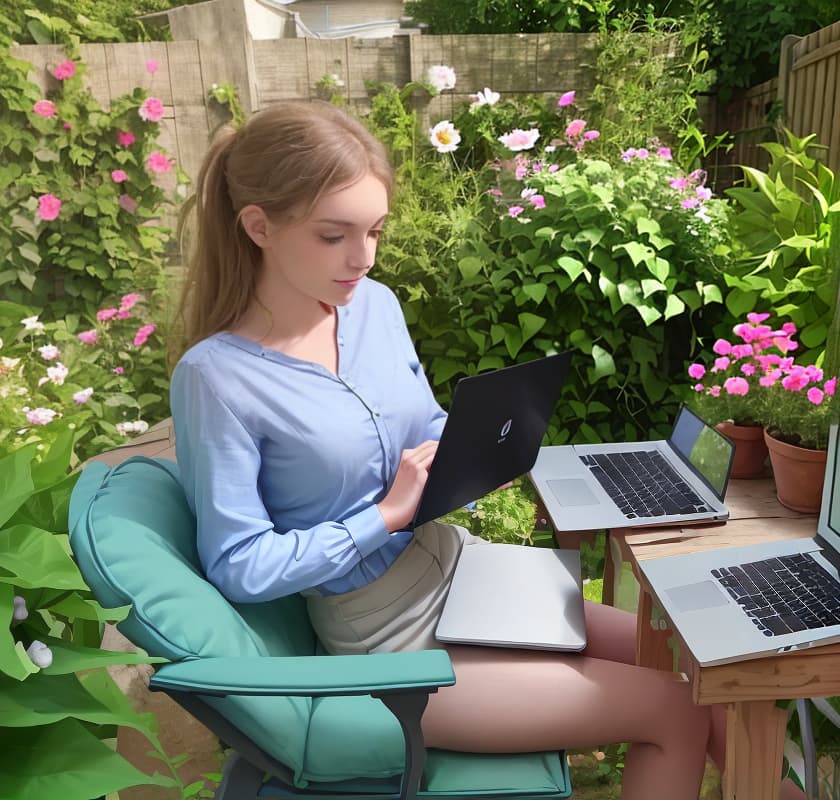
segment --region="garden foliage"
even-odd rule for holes
[[[84,84],[85,69],[70,38],[65,59],[51,66],[50,85],[46,92],[30,80],[31,65],[10,55],[10,20],[0,17],[0,284],[5,302],[0,309],[0,430],[15,432],[11,441],[4,436],[6,446],[14,444],[15,437],[49,439],[76,424],[80,455],[88,455],[125,439],[114,427],[117,422],[161,419],[168,413],[166,372],[162,350],[154,349],[155,339],[134,343],[139,326],[160,324],[165,310],[164,254],[171,233],[158,221],[170,202],[160,180],[176,166],[157,144],[163,104],[141,87],[103,108]],[[111,341],[108,357],[97,347],[85,353],[73,345],[83,333],[103,324],[96,316],[128,296],[145,301],[146,318],[138,321],[135,330]],[[86,387],[93,389],[95,414],[77,418],[80,403],[71,396]],[[55,413],[45,423],[43,414],[36,422],[26,415],[39,406]],[[45,387],[36,383],[50,368],[58,370]],[[37,329],[28,328],[23,320],[35,320]],[[41,399],[31,396],[40,385]],[[158,68],[150,60],[147,71]],[[66,367],[69,375],[57,376]]]
[[[68,473],[73,433],[65,432],[37,459],[37,445],[28,445],[0,458],[0,483],[5,487],[0,501],[0,733],[0,797],[30,800],[59,797],[65,800],[86,800],[128,787],[143,784],[178,788],[187,796],[157,737],[157,722],[151,714],[138,714],[105,669],[108,665],[150,663],[147,655],[110,652],[100,649],[103,623],[123,620],[129,608],[103,609],[91,594],[70,554],[67,527],[69,497],[78,475]],[[145,775],[120,756],[105,740],[116,736],[116,726],[130,727],[142,734],[171,777],[159,774]]]

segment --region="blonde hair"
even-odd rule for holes
[[[269,218],[279,223],[306,218],[324,193],[352,184],[369,173],[384,182],[390,198],[393,178],[385,147],[358,120],[333,105],[320,101],[283,101],[255,113],[241,129],[224,128],[214,139],[199,172],[194,195],[185,204],[179,229],[184,253],[188,253],[186,274],[176,321],[179,332],[173,331],[171,359],[176,360],[183,351],[204,338],[235,325],[253,301],[261,253],[240,225],[240,213],[245,206],[255,205],[263,209]]]

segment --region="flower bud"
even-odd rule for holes
[[[51,666],[53,659],[53,654],[47,645],[35,639],[30,645],[26,652],[33,663],[40,668],[45,668]]]
[[[14,606],[13,615],[13,619],[18,622],[26,620],[29,615],[25,600],[22,596],[15,595],[13,600]]]

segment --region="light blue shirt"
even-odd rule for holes
[[[196,344],[179,361],[171,380],[171,404],[176,436],[176,453],[186,497],[197,518],[199,555],[208,579],[234,602],[259,602],[314,588],[320,594],[339,594],[365,585],[383,574],[412,537],[410,531],[389,534],[376,504],[384,498],[397,471],[402,451],[429,439],[439,440],[446,415],[434,398],[411,341],[398,300],[386,286],[364,278],[348,305],[337,308],[338,376],[320,365],[292,357],[230,333],[218,333]]]

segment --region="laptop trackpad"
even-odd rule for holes
[[[563,479],[549,480],[548,485],[553,492],[556,499],[561,505],[568,506],[573,506],[594,505],[599,504],[598,500],[589,489],[585,480],[577,478]]]
[[[667,594],[674,603],[678,610],[684,612],[720,606],[728,604],[729,600],[714,581],[706,581],[680,586],[667,590]]]

